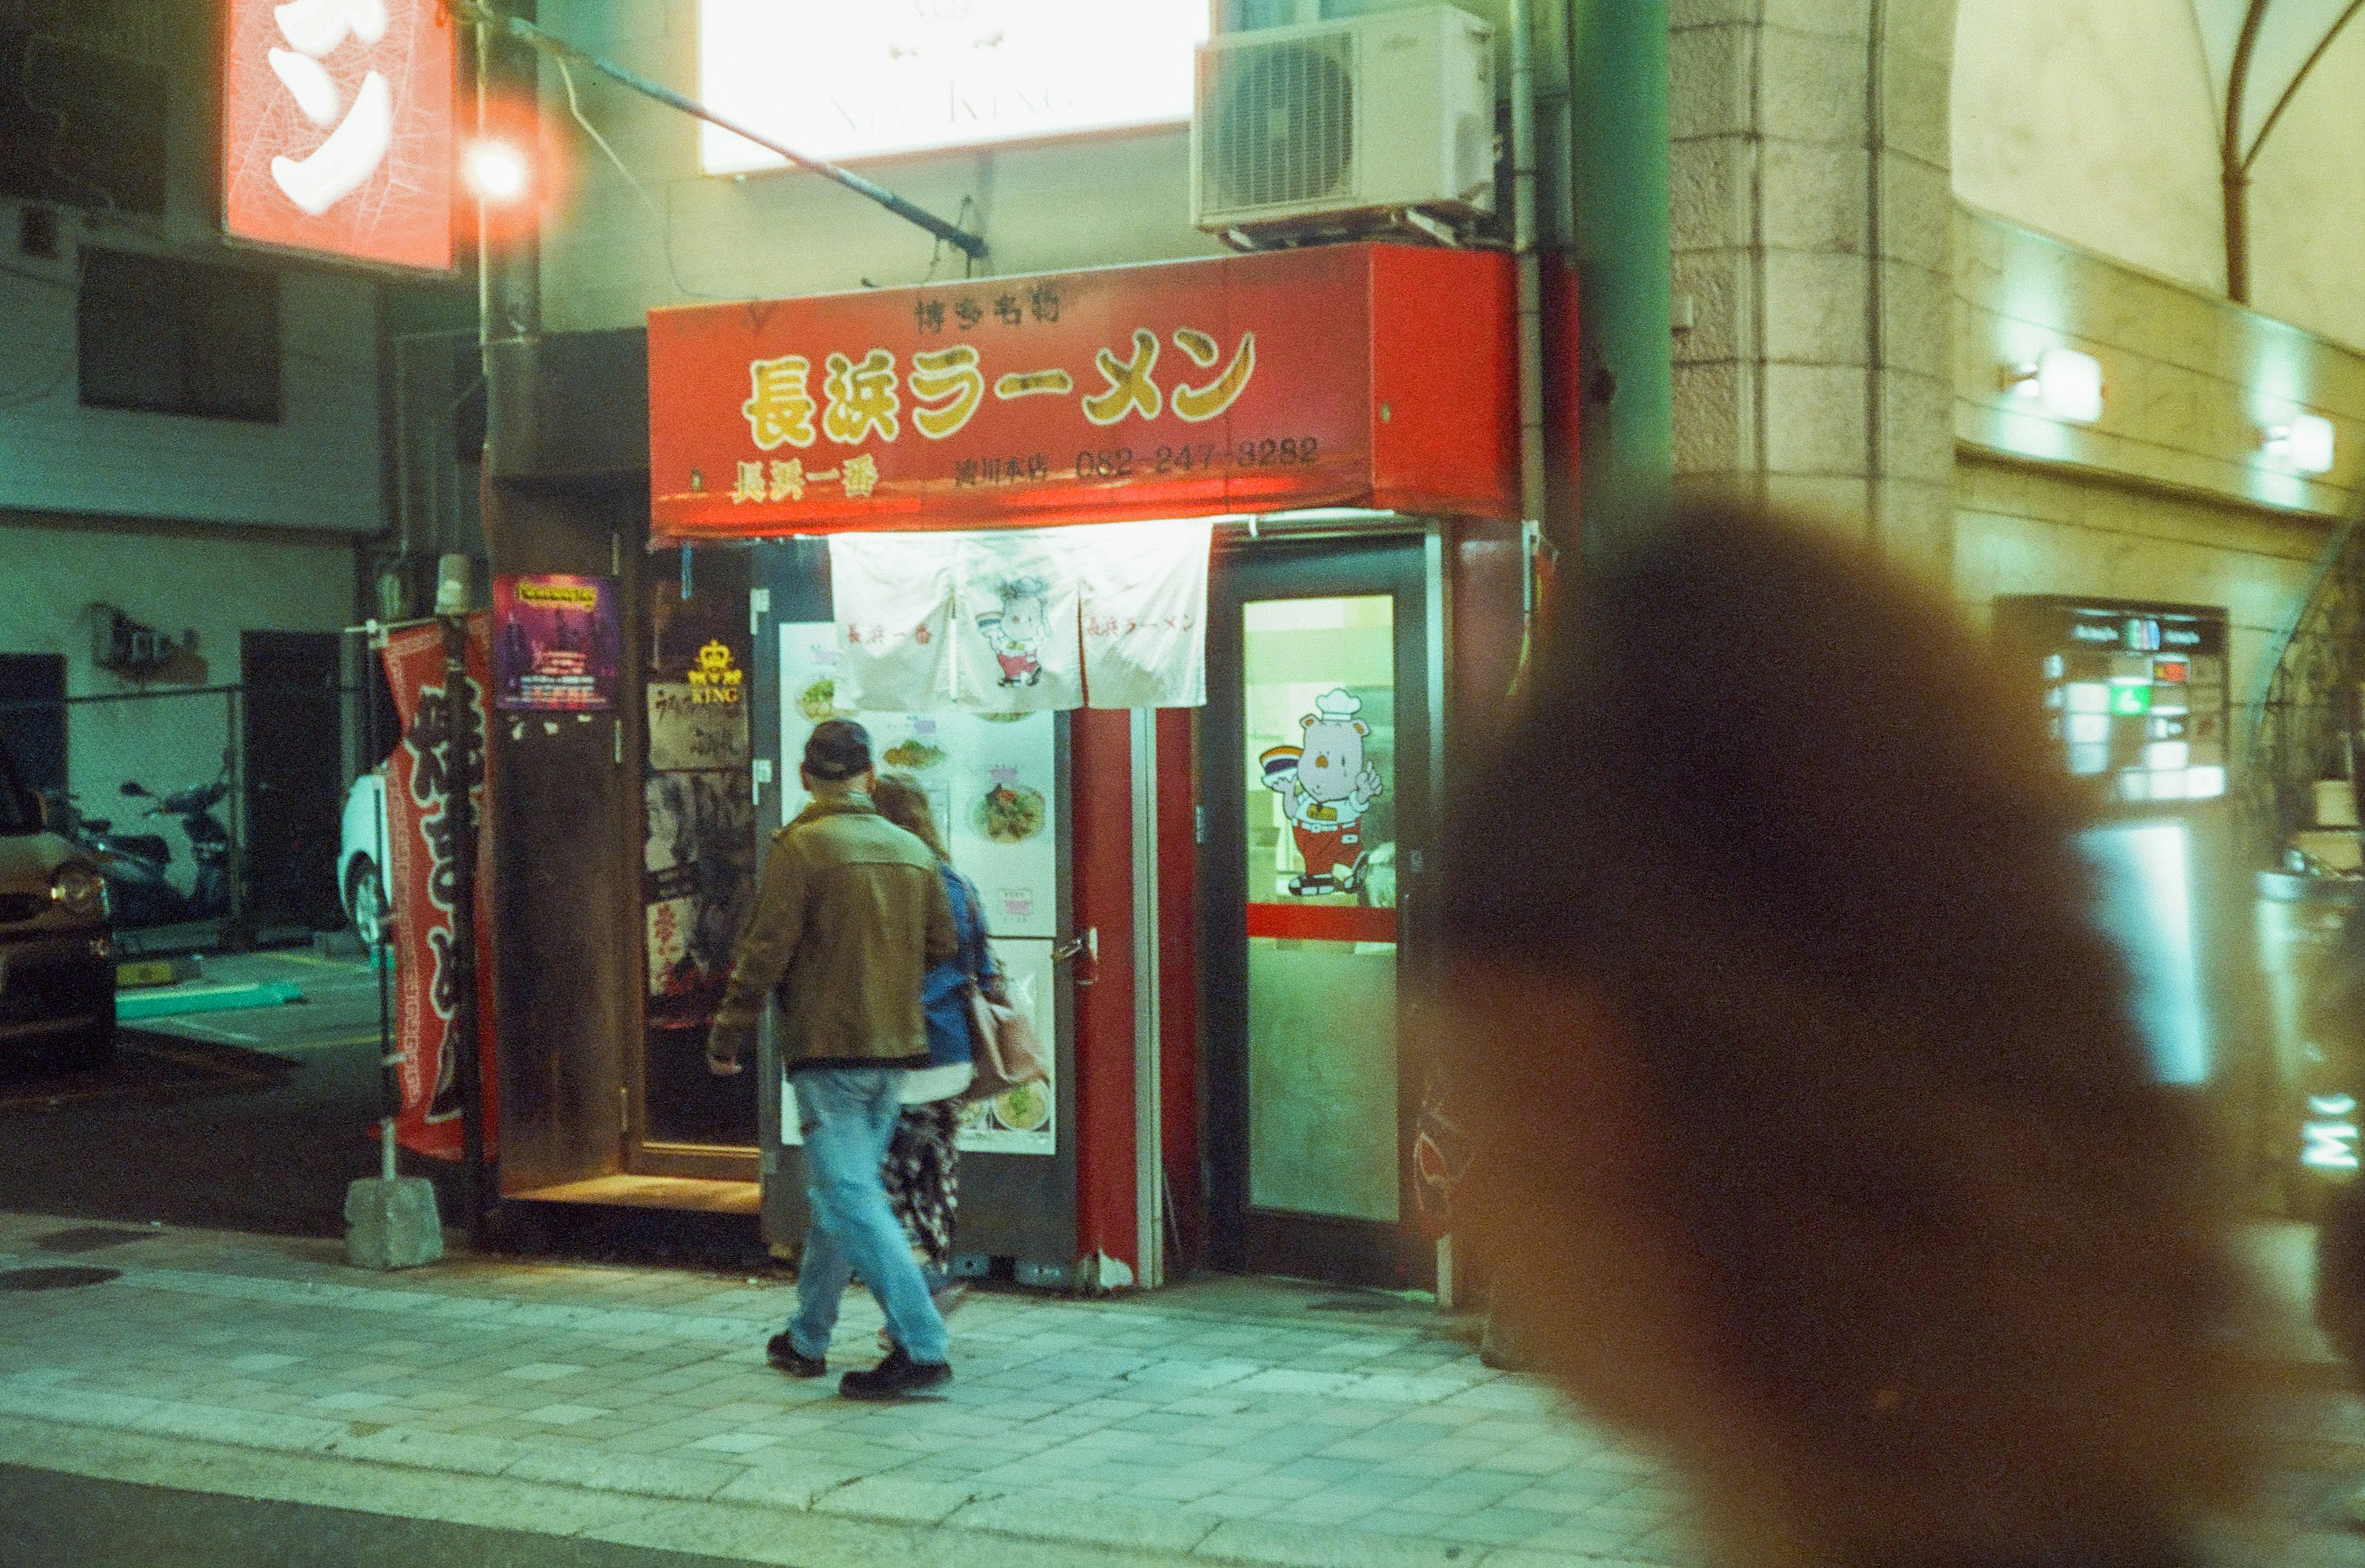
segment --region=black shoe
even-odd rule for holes
[[[770,1366],[792,1376],[802,1378],[816,1378],[825,1374],[827,1368],[824,1359],[807,1356],[796,1347],[790,1334],[784,1332],[771,1338],[767,1344],[767,1360]]]
[[[913,1361],[899,1345],[874,1370],[849,1372],[840,1381],[840,1395],[852,1400],[880,1402],[896,1400],[950,1381],[953,1374],[948,1364]]]
[[[970,1294],[968,1286],[956,1282],[947,1282],[931,1291],[931,1299],[941,1318],[948,1318]],[[882,1351],[893,1351],[897,1347],[890,1330],[883,1326],[878,1332],[878,1342]]]

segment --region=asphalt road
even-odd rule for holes
[[[19,1059],[0,1065],[0,1208],[120,1222],[167,1224],[323,1237],[342,1236],[345,1185],[379,1169],[375,1132],[380,1103],[376,980],[362,962],[324,959],[302,950],[207,959],[201,984],[287,980],[303,988],[303,1002],[141,1021],[122,1033],[118,1063],[102,1073],[71,1074]]]
[[[0,1465],[0,1568],[217,1568],[249,1564],[280,1568],[717,1568],[730,1561],[563,1537],[399,1518],[297,1504],[252,1500]]]

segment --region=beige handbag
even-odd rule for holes
[[[1036,1031],[1027,1016],[1014,1007],[991,1000],[974,984],[970,990],[970,1021],[974,1078],[961,1097],[965,1101],[990,1100],[1019,1085],[1048,1081],[1048,1071]]]

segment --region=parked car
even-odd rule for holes
[[[5,745],[0,745],[0,1056],[37,1051],[82,1068],[103,1065],[114,1051],[116,968],[106,883],[87,853],[47,827],[44,803],[23,785]]]
[[[387,814],[385,774],[382,767],[361,773],[349,789],[343,807],[339,860],[339,878],[345,912],[364,944],[374,946],[389,939],[391,909],[387,893],[386,871],[382,857],[392,835]]]

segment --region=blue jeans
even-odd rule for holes
[[[893,1337],[913,1361],[940,1364],[947,1359],[948,1337],[901,1225],[892,1215],[880,1174],[898,1117],[902,1070],[886,1068],[813,1068],[792,1075],[811,1217],[799,1278],[799,1308],[788,1329],[799,1352],[817,1359],[825,1357],[845,1289],[857,1272],[880,1302]]]

